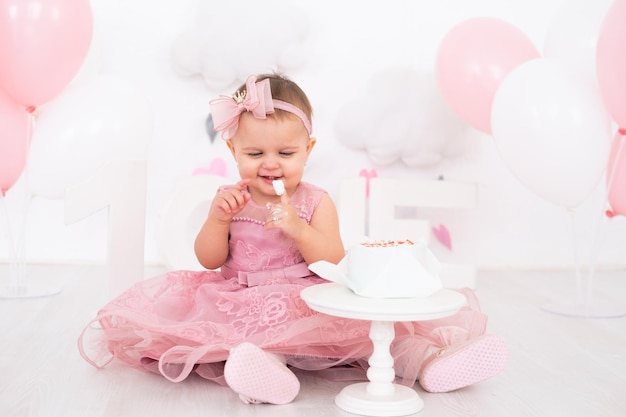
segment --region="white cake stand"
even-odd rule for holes
[[[394,322],[409,321],[423,321],[452,316],[467,302],[465,296],[455,291],[444,289],[427,298],[396,298],[378,299],[358,296],[345,286],[335,283],[326,283],[308,287],[301,292],[301,298],[313,309],[324,314],[353,319],[368,320],[372,322],[369,335],[373,345],[373,352],[368,361],[370,366],[367,372],[369,382],[352,384],[344,388],[335,398],[336,405],[347,412],[369,416],[403,416],[416,413],[423,408],[423,401],[414,389],[394,383],[395,375],[393,358],[390,351],[390,346],[395,336]]]

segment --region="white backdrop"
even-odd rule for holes
[[[603,183],[573,212],[542,199],[517,180],[499,156],[491,136],[467,126],[458,127],[459,121],[447,116],[442,124],[420,132],[432,141],[423,146],[438,146],[439,161],[426,166],[396,158],[381,160],[380,155],[397,145],[398,137],[385,128],[389,115],[366,117],[354,131],[354,137],[375,130],[376,136],[368,139],[379,154],[370,155],[366,150],[349,147],[340,137],[347,113],[355,117],[374,108],[372,85],[394,89],[399,98],[413,93],[389,78],[380,78],[381,72],[403,70],[433,72],[439,41],[455,24],[471,17],[498,17],[522,29],[540,51],[557,12],[563,9],[563,0],[452,0],[440,1],[412,0],[314,2],[302,0],[275,2],[288,5],[289,16],[284,16],[269,2],[252,2],[256,20],[267,21],[268,29],[250,37],[245,30],[248,20],[242,11],[232,14],[232,2],[201,0],[92,0],[95,35],[85,66],[69,88],[102,75],[113,75],[131,83],[145,97],[152,119],[150,142],[147,152],[148,174],[145,261],[151,264],[164,262],[156,232],[164,209],[176,191],[176,185],[198,169],[226,175],[225,183],[236,180],[236,169],[225,146],[219,138],[212,142],[205,129],[209,100],[219,94],[229,94],[253,60],[245,58],[245,44],[260,52],[255,72],[269,72],[276,63],[309,94],[315,110],[313,125],[318,142],[307,167],[305,179],[324,187],[337,199],[339,180],[358,176],[363,169],[376,170],[380,178],[424,178],[467,181],[479,184],[478,207],[473,211],[420,213],[449,228],[452,244],[451,251],[434,240],[433,248],[440,258],[487,267],[570,267],[578,256],[582,263],[596,262],[605,266],[626,265],[626,220],[622,217],[604,218]],[[25,221],[26,259],[32,262],[100,262],[107,256],[106,212],[100,212],[76,224],[64,225],[64,201],[36,195],[27,205],[24,198],[30,191],[27,172],[7,194],[6,203],[14,235],[21,235],[21,221]],[[8,259],[9,234],[5,220],[0,218],[0,258]],[[214,71],[211,85],[196,70],[204,58],[205,71]],[[41,121],[55,107],[57,98],[39,109]],[[444,129],[452,129],[442,145]],[[259,3],[267,5],[265,9],[255,10]],[[90,177],[89,171],[75,181]]]

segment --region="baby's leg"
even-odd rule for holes
[[[245,342],[231,349],[230,354],[224,369],[224,376],[229,387],[238,394],[242,401],[255,404],[260,403],[285,404],[291,402],[298,395],[300,384],[297,378],[286,365],[284,359],[276,355],[264,351],[255,345]]]
[[[451,317],[429,321],[413,323],[412,335],[398,341],[392,345],[392,353],[396,361],[395,366],[396,374],[401,377],[404,384],[413,383],[416,377],[425,390],[431,392],[447,392],[477,383],[500,373],[505,367],[508,356],[508,349],[503,339],[499,336],[486,334],[487,316],[481,312],[475,296],[471,290],[461,290],[468,299],[468,305]]]
[[[442,347],[428,357],[422,367],[419,377],[419,383],[427,392],[447,392],[462,388],[482,381],[492,377],[502,372],[507,362],[508,349],[503,339],[496,335],[484,335],[448,346]]]

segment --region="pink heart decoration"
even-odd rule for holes
[[[227,165],[223,158],[214,158],[210,163],[209,167],[202,167],[194,169],[192,173],[193,176],[200,175],[214,175],[223,177],[227,177]]]
[[[442,223],[437,227],[432,227],[431,229],[433,234],[438,241],[445,246],[448,250],[452,250],[451,238],[448,230]]]
[[[377,171],[374,169],[366,170],[368,169],[362,169],[359,174],[359,176],[367,178],[366,179],[366,198],[369,198],[370,190],[370,182],[371,178],[375,178],[378,177]]]

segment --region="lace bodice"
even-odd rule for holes
[[[303,258],[292,240],[284,235],[280,229],[265,230],[264,225],[269,213],[269,208],[257,204],[251,200],[243,210],[233,219],[230,229],[230,252],[225,265],[225,270],[244,271],[259,271],[283,268],[303,262]],[[300,219],[309,223],[314,212],[325,192],[324,190],[308,183],[301,183],[290,198],[292,205],[296,210]]]

